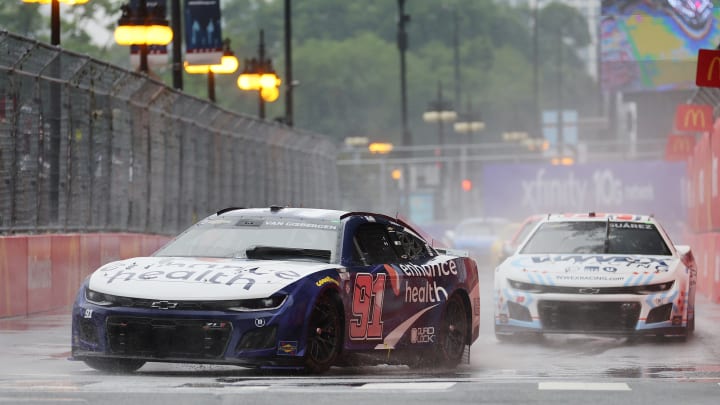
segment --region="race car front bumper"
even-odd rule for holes
[[[634,336],[639,335],[686,335],[688,327],[687,294],[675,283],[671,289],[649,294],[589,294],[535,293],[514,289],[506,283],[503,288],[496,291],[495,322],[495,331],[499,334],[530,333],[573,333]]]

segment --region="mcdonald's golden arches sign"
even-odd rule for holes
[[[708,49],[699,49],[696,75],[696,85],[702,87],[720,87],[720,50]]]
[[[675,130],[683,132],[704,132],[711,131],[714,122],[713,115],[713,110],[712,106],[695,104],[681,104],[676,107],[675,124]]]
[[[686,161],[693,153],[695,145],[695,135],[686,135],[672,134],[668,136],[665,152],[665,160],[672,161]]]

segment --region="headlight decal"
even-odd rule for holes
[[[667,291],[660,294],[652,294],[647,296],[646,302],[648,306],[652,308],[669,303],[674,302],[678,296],[679,291],[675,289],[669,297],[670,291]]]
[[[85,299],[89,302],[96,305],[103,306],[110,306],[114,305],[116,300],[114,296],[98,292],[92,290],[88,287],[85,291]]]
[[[533,301],[533,295],[531,294],[520,292],[516,290],[511,290],[507,288],[503,288],[503,292],[506,298],[505,302],[509,301],[524,305],[525,306],[529,306]],[[507,310],[507,304],[506,303],[502,309]]]
[[[241,312],[262,311],[273,310],[277,309],[283,305],[287,299],[287,295],[276,295],[270,297],[251,299],[232,301],[227,303],[227,309],[231,311]]]

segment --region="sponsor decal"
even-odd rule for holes
[[[688,135],[672,134],[668,136],[665,151],[665,160],[672,161],[685,161],[692,156],[695,145],[695,135]]]
[[[285,227],[296,228],[315,229],[328,230],[338,230],[338,225],[324,224],[303,222],[277,221],[279,220],[269,220],[264,223],[264,225],[269,226]]]
[[[277,354],[280,355],[289,355],[293,356],[297,354],[297,350],[298,346],[297,341],[280,341],[279,344]]]
[[[698,49],[698,59],[696,67],[696,85],[700,87],[720,87],[720,50],[712,49]]]
[[[156,280],[165,281],[174,281],[201,282],[228,286],[243,285],[244,290],[250,290],[259,277],[268,276],[286,280],[292,280],[297,279],[301,276],[298,272],[290,270],[275,271],[271,270],[262,270],[257,267],[250,268],[234,265],[195,263],[190,264],[171,262],[152,264],[145,266],[141,269],[136,269],[134,265],[124,267],[116,267],[112,269],[103,269],[108,284],[118,282]],[[177,266],[179,270],[150,270],[157,266],[170,267]]]
[[[713,117],[713,107],[709,105],[689,104],[681,104],[676,107],[675,127],[678,131],[697,132],[702,132],[711,131],[714,120]]]
[[[651,224],[642,223],[620,222],[610,222],[609,225],[611,228],[632,229],[636,229],[653,230],[654,226]]]
[[[338,286],[339,286],[339,282],[333,278],[329,276],[327,276],[319,280],[315,283],[317,285],[316,286],[320,287],[328,283],[332,283]]]
[[[456,261],[451,260],[450,261],[420,265],[410,264],[400,264],[398,266],[406,276],[425,277],[439,277],[443,276],[456,275],[458,274]]]
[[[266,324],[266,322],[264,318],[255,318],[254,323],[256,327],[260,328],[265,326]]]
[[[626,278],[622,276],[614,276],[599,274],[586,275],[582,274],[571,274],[569,275],[559,275],[555,276],[556,280],[561,281],[622,281]]]
[[[448,296],[447,292],[444,288],[437,285],[437,282],[433,281],[434,282],[425,281],[424,285],[418,286],[411,286],[408,280],[405,283],[405,303],[435,303],[443,300],[447,300]]]
[[[586,266],[582,267],[578,266],[569,266],[565,268],[565,273],[575,273],[579,272],[590,273],[601,273],[599,272],[613,273],[617,272],[617,268],[608,266]]]
[[[639,258],[623,256],[597,256],[575,255],[557,255],[553,256],[535,256],[531,257],[531,261],[536,264],[555,262],[569,262],[573,264],[582,264],[588,262],[596,262],[601,264],[610,263],[617,263],[632,267],[651,269],[657,272],[665,272],[669,271],[669,266],[665,259],[646,257]],[[614,272],[618,270],[611,266],[603,267],[604,270],[606,267],[608,272]],[[565,272],[573,272],[578,267],[568,266]],[[574,270],[567,270],[572,268]]]
[[[420,327],[411,329],[411,334],[410,338],[412,344],[421,343],[435,343],[436,339],[435,328],[431,326],[427,327]]]

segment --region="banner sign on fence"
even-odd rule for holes
[[[518,219],[534,214],[565,212],[591,212],[654,214],[670,227],[673,222],[685,220],[686,202],[686,162],[640,161],[636,162],[616,162],[585,164],[569,166],[555,166],[544,164],[487,164],[483,170],[483,197],[484,215]]]
[[[186,51],[185,60],[192,65],[206,65],[219,64],[223,54],[223,45],[221,23],[220,0],[185,0],[185,37]]]

